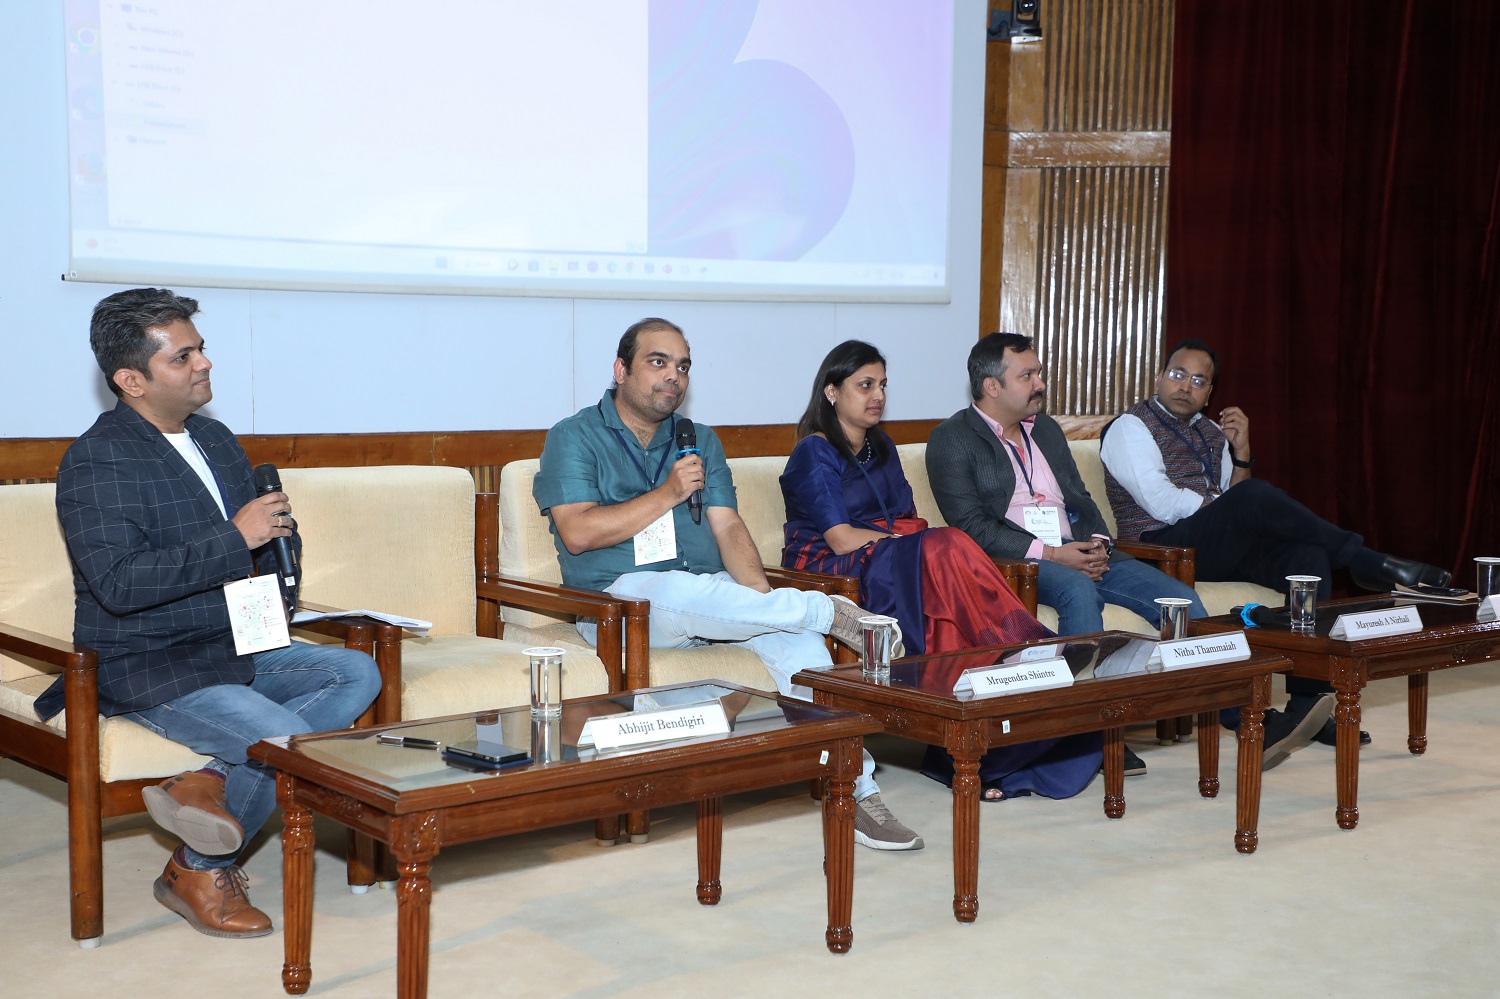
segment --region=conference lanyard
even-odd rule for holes
[[[1204,450],[1201,454],[1190,439],[1174,426],[1163,419],[1153,406],[1147,406],[1148,410],[1159,423],[1181,440],[1201,463],[1206,482],[1211,490],[1216,490],[1218,486],[1218,479],[1213,473],[1211,461],[1211,450],[1207,441],[1201,431],[1194,426],[1195,432],[1203,443]]]
[[[1030,463],[1034,459],[1031,440],[1022,424],[1019,428],[1026,446],[1026,458],[1022,458],[1020,449],[1004,436],[1000,434],[1000,439],[1014,455],[1016,462],[1020,467],[1029,493],[1032,498],[1034,505],[1040,507],[1042,498],[1035,489],[1028,467]]]
[[[665,449],[659,463],[654,476],[648,475],[645,468],[623,436],[618,428],[611,426],[609,428],[616,438],[620,445],[631,459],[646,482],[647,489],[654,489],[660,477],[668,456],[674,451],[670,446]],[[675,413],[671,418],[669,441],[675,440]],[[603,417],[602,402],[599,409]]]
[[[882,492],[876,485],[865,468],[856,458],[854,464],[864,477],[873,495],[880,507],[882,516],[887,526],[887,533],[894,533],[894,521],[891,517]]]

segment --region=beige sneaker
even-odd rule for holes
[[[925,846],[920,836],[899,822],[885,805],[878,792],[857,802],[855,812],[855,839],[857,843],[876,850],[891,851],[920,850]]]
[[[829,632],[834,638],[862,655],[864,654],[863,630],[859,622],[861,617],[876,616],[871,612],[860,607],[847,597],[840,594],[834,594],[829,597],[833,601],[834,617]],[[899,624],[893,626],[895,632],[891,655],[893,659],[905,656],[904,645]]]

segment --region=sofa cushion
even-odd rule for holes
[[[736,491],[737,508],[755,543],[764,565],[780,566],[784,542],[785,506],[779,481],[789,456],[732,457],[728,461]]]
[[[432,621],[432,635],[475,635],[474,481],[466,469],[437,466],[372,466],[368,467],[284,469],[281,477],[303,540],[302,600],[349,609],[369,609]]]
[[[196,769],[208,763],[208,757],[196,754],[179,744],[163,738],[144,726],[123,718],[107,718],[100,716],[99,725],[101,778],[105,781],[132,779],[164,778],[188,770]],[[0,684],[0,710],[37,724],[34,708],[35,699],[50,685],[51,676],[32,675]],[[66,732],[64,713],[58,713],[46,726],[58,732]]]
[[[530,703],[529,659],[521,651],[528,645],[516,641],[452,635],[426,638],[409,638],[402,643],[402,718],[415,719],[518,706]],[[606,693],[609,685],[604,667],[594,652],[576,640],[567,646],[563,661],[563,695],[568,698]]]
[[[0,622],[69,642],[73,633],[74,596],[71,564],[56,511],[54,483],[0,486],[0,523],[4,524],[4,541],[0,545]],[[0,655],[0,683],[42,673],[35,663]]]

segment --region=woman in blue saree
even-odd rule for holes
[[[873,345],[852,339],[837,346],[825,358],[815,378],[809,404],[798,425],[798,442],[780,479],[786,510],[784,567],[859,578],[861,607],[899,620],[907,655],[937,653],[1047,638],[1052,634],[1027,612],[993,563],[966,534],[955,528],[929,528],[917,515],[913,494],[892,440],[878,427],[884,411],[887,384],[885,359]],[[1096,734],[995,748],[979,764],[984,801],[1035,793],[1054,798],[1070,797],[1085,788],[1099,768],[1101,738]],[[952,760],[939,747],[930,747],[922,772],[951,784]]]

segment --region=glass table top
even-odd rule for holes
[[[848,712],[817,706],[809,702],[772,697],[728,684],[702,683],[643,690],[564,703],[560,718],[532,718],[529,706],[423,721],[413,721],[376,730],[355,730],[291,737],[287,745],[293,752],[399,792],[531,772],[541,768],[567,767],[658,750],[786,729],[799,724],[849,716]],[[730,725],[730,735],[701,736],[600,751],[592,745],[587,725],[589,718],[714,702],[722,705]],[[442,747],[476,749],[498,756],[521,754],[521,759],[496,769],[474,770],[448,764],[440,748],[382,743],[381,735],[428,741]]]
[[[1035,643],[903,659],[892,663],[888,682],[881,680],[879,685],[965,700],[976,699],[970,690],[953,691],[955,686],[966,671],[987,669],[998,665],[1012,665],[1061,659],[1072,674],[1074,684],[1165,672],[1161,663],[1147,663],[1160,641],[1156,638],[1123,632],[1108,632],[1100,634]],[[835,668],[843,676],[860,675],[862,667],[855,665]]]

